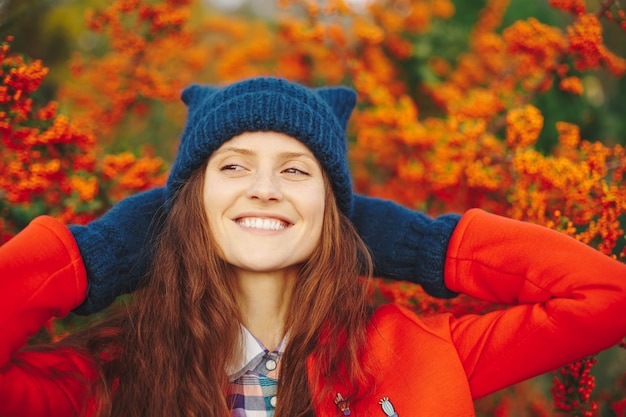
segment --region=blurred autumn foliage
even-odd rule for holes
[[[626,218],[626,138],[607,131],[590,129],[581,119],[558,120],[546,103],[561,100],[557,106],[597,109],[597,73],[610,80],[620,80],[626,70],[626,60],[609,49],[605,31],[626,40],[626,16],[617,1],[549,0],[562,25],[545,23],[533,17],[503,23],[510,5],[508,0],[485,0],[459,50],[436,47],[461,5],[449,0],[373,0],[358,8],[343,1],[278,0],[272,17],[218,12],[195,0],[113,0],[87,14],[86,25],[98,38],[101,46],[92,53],[75,53],[67,64],[71,76],[60,85],[54,101],[46,102],[38,92],[48,71],[44,63],[12,53],[10,36],[0,46],[0,138],[0,244],[38,215],[51,214],[68,223],[87,223],[124,196],[162,184],[184,119],[184,108],[177,100],[182,87],[193,82],[223,83],[255,75],[280,75],[312,86],[343,84],[357,89],[360,101],[349,126],[350,150],[355,187],[360,193],[385,197],[427,213],[462,212],[471,206],[556,229],[624,262],[624,225]],[[551,392],[532,383],[521,384],[477,402],[478,416],[626,416],[626,376],[622,371],[598,391],[591,371],[597,358],[588,358],[554,372]],[[378,294],[427,315],[445,309],[460,313],[482,313],[489,306],[463,297],[450,301],[433,300],[414,285],[377,281]],[[588,141],[582,132],[594,132]]]

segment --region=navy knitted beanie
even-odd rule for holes
[[[349,118],[356,103],[356,93],[347,87],[329,87],[313,89],[280,78],[252,78],[223,87],[193,85],[183,90],[182,99],[188,108],[188,116],[178,149],[178,154],[167,181],[167,199],[170,204],[176,197],[178,191],[191,175],[197,169],[225,142],[244,132],[269,131],[279,132],[298,139],[308,147],[318,160],[329,176],[339,208],[346,214],[350,216],[352,205],[352,186],[347,158],[346,129]]]

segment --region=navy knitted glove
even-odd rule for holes
[[[165,188],[159,188],[123,199],[101,218],[85,226],[70,226],[70,230],[77,242],[88,275],[89,287],[85,301],[73,311],[82,315],[95,313],[109,306],[117,296],[134,291],[141,279],[147,271],[152,258],[151,243],[159,230],[163,216]],[[442,298],[450,298],[456,295],[445,287],[443,280],[443,268],[449,239],[460,217],[456,215],[446,215],[432,219],[422,213],[409,210],[393,202],[355,195],[353,209],[352,220],[357,230],[369,248],[375,261],[375,276],[418,283],[431,295]]]
[[[72,225],[69,228],[77,243],[86,269],[89,287],[85,301],[73,311],[78,314],[85,315],[97,312],[109,306],[117,296],[134,291],[141,279],[147,271],[152,257],[152,244],[155,234],[160,230],[164,206],[165,188],[161,187],[128,197],[122,200],[101,217],[85,226]]]
[[[445,288],[444,279],[444,266],[449,240],[461,216],[454,214],[446,214],[433,219],[420,212],[410,210],[393,202],[379,199],[355,195],[351,218],[358,232],[370,250],[374,261],[374,276],[409,281],[421,285],[428,294],[440,298],[452,298],[458,294]]]

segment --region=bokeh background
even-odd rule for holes
[[[360,100],[349,127],[350,155],[357,192],[389,198],[432,215],[480,207],[495,213],[544,225],[572,236],[623,262],[626,258],[624,232],[626,205],[625,169],[626,20],[623,3],[613,0],[471,0],[209,0],[4,0],[0,2],[0,138],[0,243],[6,241],[38,214],[51,214],[68,223],[88,223],[125,196],[164,184],[186,111],[178,99],[181,89],[190,82],[224,83],[255,75],[279,75],[313,86],[342,84],[356,88]],[[479,416],[626,416],[626,358],[624,345],[476,401]],[[448,302],[431,298],[414,285],[376,280],[376,302],[392,300],[424,314],[446,311],[480,314],[495,307],[463,297]],[[39,337],[57,340],[86,320],[74,316],[49,323]]]

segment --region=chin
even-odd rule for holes
[[[266,259],[265,262],[250,262],[242,263],[236,266],[236,267],[249,272],[263,274],[267,274],[283,272],[290,270],[294,270],[295,271],[299,270],[300,266],[303,262],[284,264],[286,263],[268,263]]]

